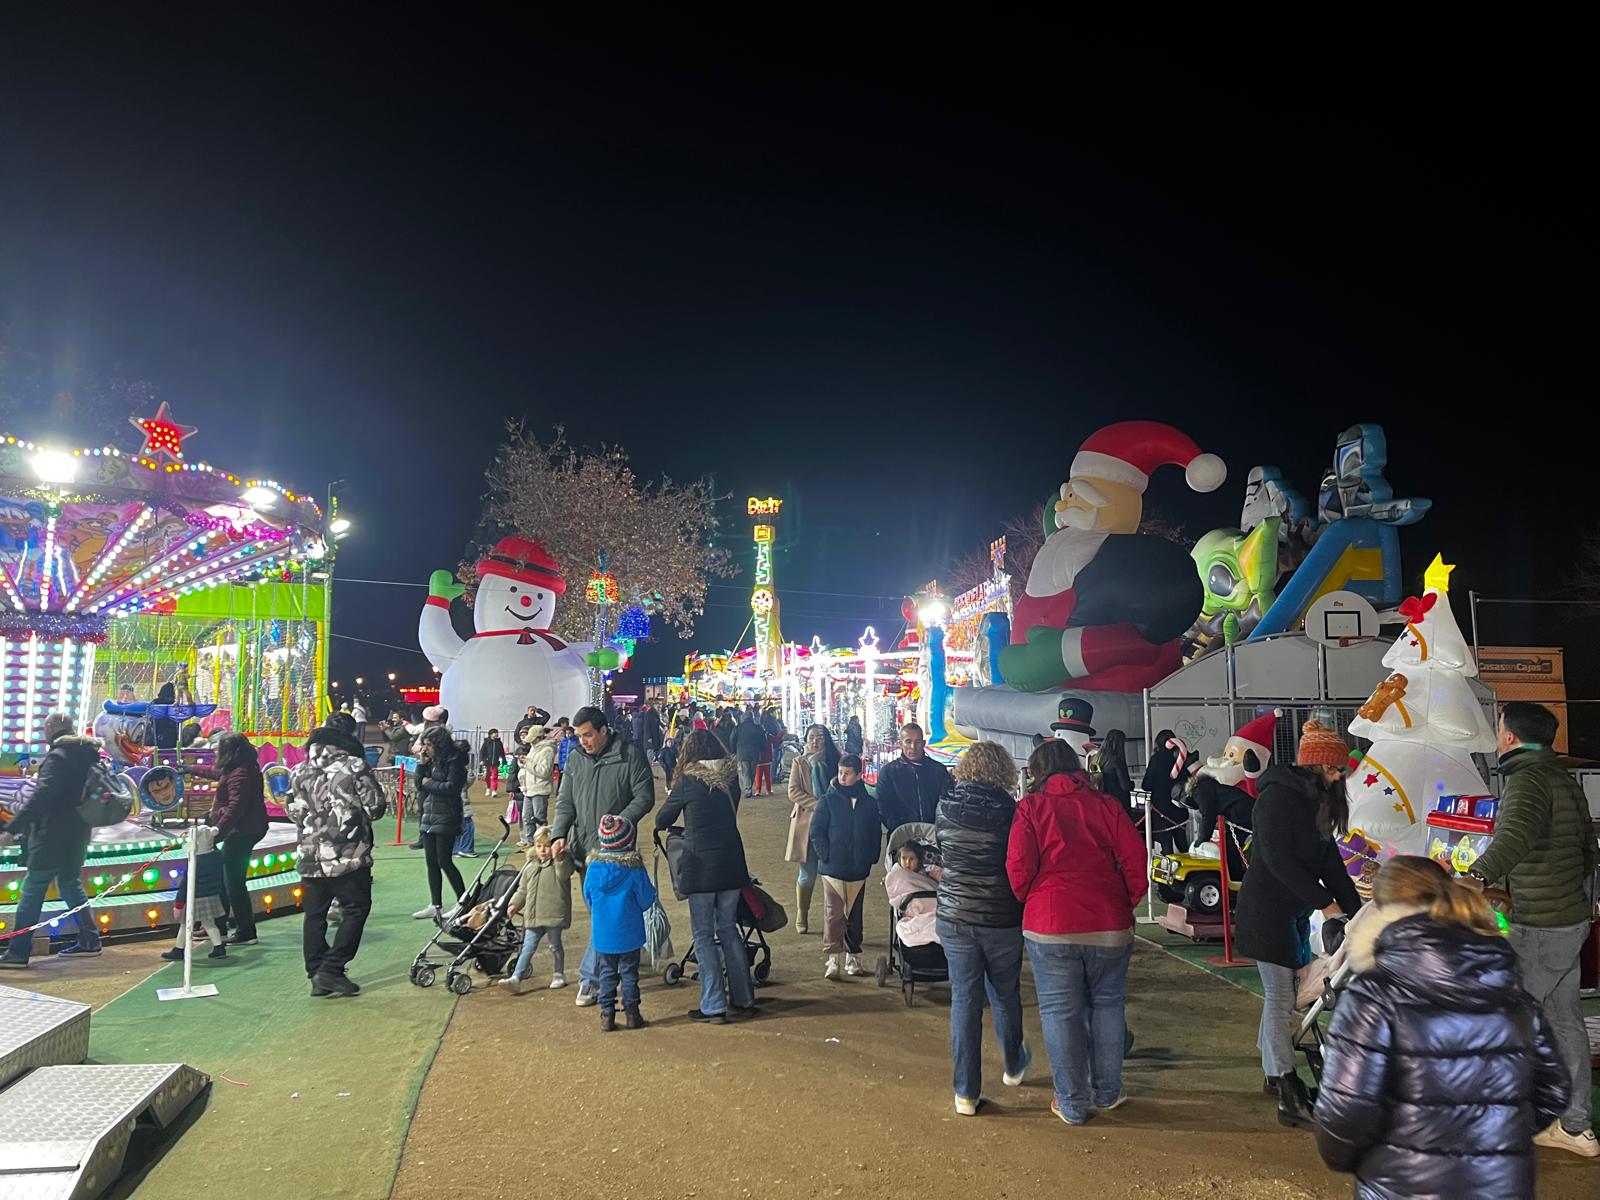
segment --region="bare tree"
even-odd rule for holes
[[[621,605],[648,600],[653,622],[672,626],[686,639],[703,609],[710,577],[731,577],[737,570],[727,549],[709,545],[717,524],[714,496],[704,480],[681,485],[664,476],[655,481],[641,481],[630,467],[627,452],[615,446],[579,450],[568,442],[560,426],[547,443],[528,431],[521,421],[507,426],[508,437],[485,476],[490,488],[484,504],[483,525],[488,546],[508,532],[540,541],[561,566],[571,588],[558,611],[557,632],[579,642],[592,634],[594,612],[584,600],[585,587],[604,550],[608,573],[616,578]],[[470,589],[476,582],[475,571],[465,562],[457,574]]]

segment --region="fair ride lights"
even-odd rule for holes
[[[270,636],[244,646],[215,619],[204,620],[206,637],[163,638],[138,622],[201,612],[214,618],[218,604],[198,599],[216,589],[268,580],[286,584],[324,556],[323,512],[313,500],[271,480],[246,479],[188,456],[186,446],[198,430],[177,422],[164,402],[154,416],[129,418],[144,441],[135,451],[116,446],[76,447],[13,435],[0,436],[0,664],[5,686],[0,711],[0,754],[15,756],[43,751],[43,720],[51,711],[67,711],[81,728],[90,724],[92,703],[110,698],[120,683],[132,684],[145,700],[184,666],[195,675],[197,696],[228,710],[239,708],[242,668],[264,671],[273,651],[295,649]],[[263,701],[271,694],[274,730],[285,730],[284,679],[256,680]],[[200,649],[210,646],[211,670],[202,669]],[[251,600],[244,606],[264,616],[267,607]],[[220,678],[225,657],[233,669],[229,679]],[[309,694],[316,685],[309,677],[298,685]],[[232,645],[232,656],[220,654],[218,645]]]

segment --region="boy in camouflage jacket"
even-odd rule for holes
[[[292,771],[292,797],[284,808],[299,831],[299,871],[302,877],[304,918],[303,947],[312,996],[352,996],[361,989],[346,976],[346,966],[357,952],[371,901],[372,822],[386,813],[386,799],[354,735],[353,720],[346,714],[336,713],[309,737],[307,759]],[[331,948],[326,941],[328,909],[337,900],[342,916]]]

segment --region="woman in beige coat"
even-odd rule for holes
[[[817,864],[810,846],[810,825],[818,800],[836,774],[840,755],[829,730],[823,725],[813,725],[808,729],[803,753],[791,766],[788,777],[788,794],[793,805],[787,839],[785,859],[798,864],[795,931],[802,934],[808,933],[808,917],[815,884]]]

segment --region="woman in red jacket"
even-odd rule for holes
[[[1124,1051],[1126,978],[1133,947],[1133,910],[1148,891],[1146,851],[1141,837],[1117,801],[1093,788],[1069,744],[1053,739],[1040,744],[1028,759],[1028,790],[1016,808],[1008,843],[1007,870],[1013,891],[1023,905],[1023,937],[1033,972],[1054,1084],[1053,1112],[1070,1125],[1084,1125],[1092,1110],[1108,1111],[1123,1103],[1122,1060]]]
[[[249,859],[268,828],[262,775],[256,747],[244,735],[230,730],[219,737],[214,769],[192,766],[186,769],[193,775],[218,781],[208,822],[216,828],[224,879],[224,914],[231,919],[234,932],[224,940],[227,945],[254,945],[257,941],[255,918],[246,882]]]

